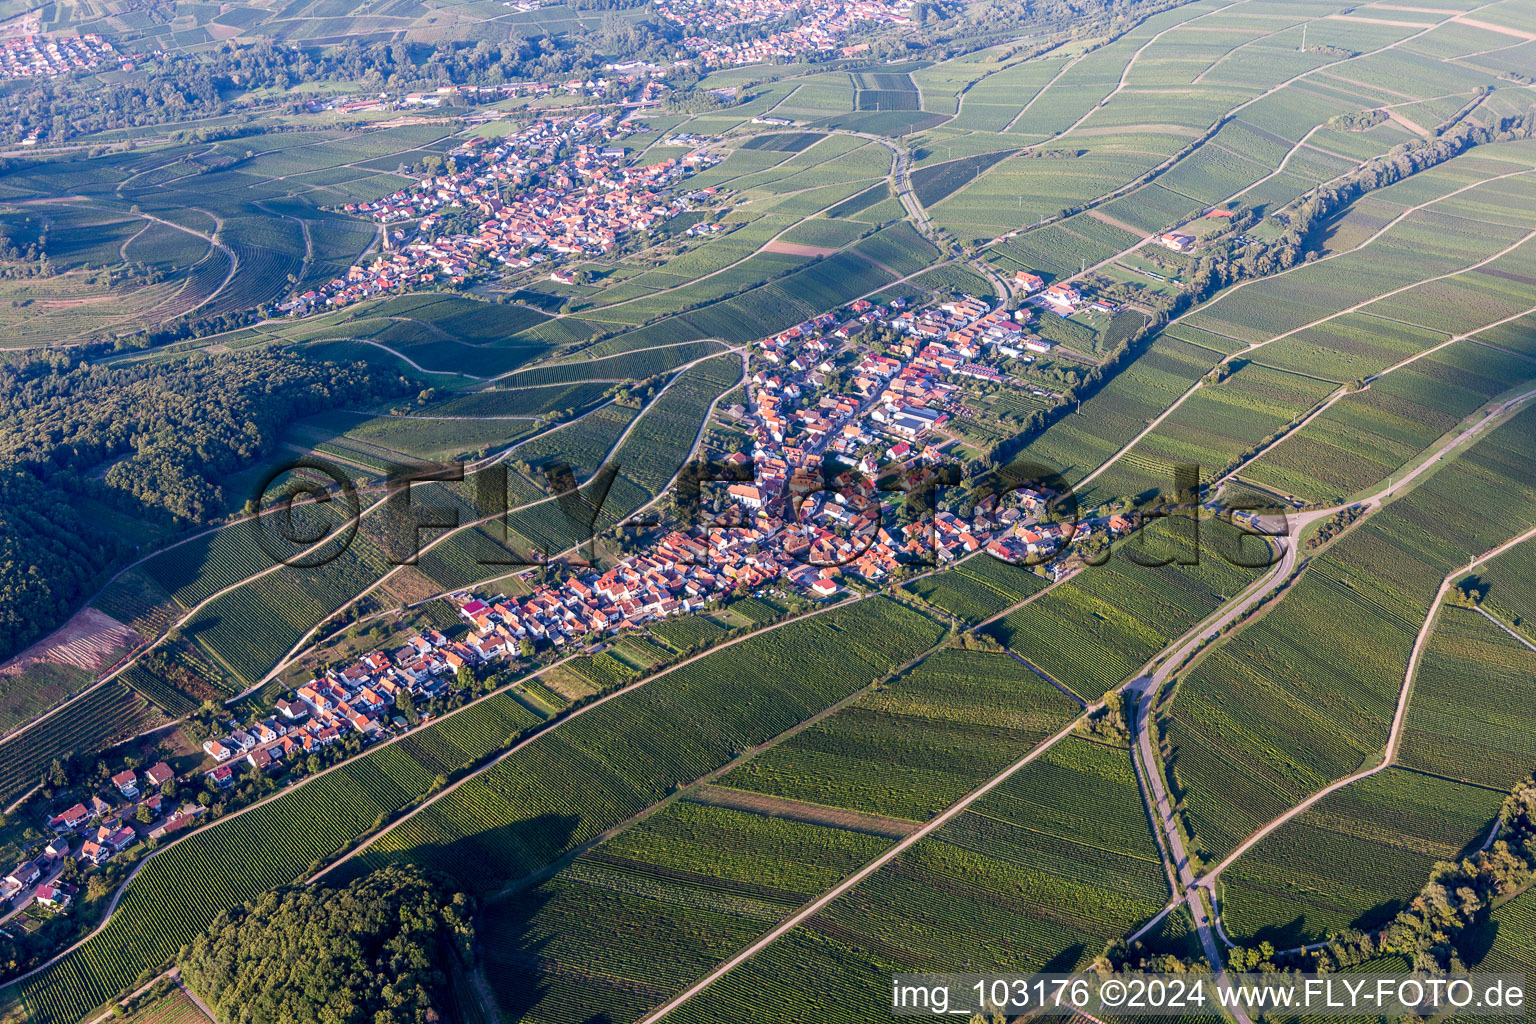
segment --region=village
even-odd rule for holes
[[[0,81],[35,77],[50,77],[93,68],[106,62],[123,60],[111,44],[93,33],[77,36],[56,36],[33,34],[4,39],[0,44]],[[132,69],[129,63],[124,69]]]
[[[345,204],[346,213],[375,219],[382,227],[384,251],[321,288],[294,296],[280,308],[295,315],[341,306],[408,286],[420,286],[442,280],[460,285],[479,272],[497,267],[504,272],[532,267],[560,257],[604,255],[670,217],[715,198],[713,189],[677,194],[674,190],[686,176],[713,164],[718,158],[696,151],[644,166],[628,166],[625,149],[609,142],[634,126],[598,112],[579,118],[543,119],[494,141],[476,137],[450,152],[440,172],[426,175],[413,186],[371,202]],[[407,226],[415,233],[408,241]]]
[[[78,879],[142,842],[156,842],[190,827],[208,810],[198,802],[179,802],[177,772],[163,760],[146,768],[126,767],[112,776],[102,791],[116,796],[109,800],[98,791],[51,817],[47,823],[54,835],[43,848],[35,849],[0,880],[0,933],[11,937],[37,924],[37,915],[68,913],[80,887],[67,879]]]
[[[867,50],[867,44],[844,45],[844,40],[857,28],[872,25],[902,25],[910,23],[911,0],[888,3],[875,0],[846,0],[810,5],[792,0],[731,0],[717,3],[710,0],[658,0],[654,7],[661,18],[686,27],[692,32],[683,43],[710,67],[741,65],[782,60],[836,51],[849,58]],[[782,19],[794,19],[795,26],[756,37],[733,41],[728,38],[731,29],[774,22]]]
[[[973,556],[998,558],[1056,580],[1072,570],[1071,548],[1098,534],[1110,539],[1135,527],[1123,516],[1056,522],[1048,489],[1019,488],[1006,500],[964,509],[904,500],[900,493],[930,488],[941,467],[953,466],[966,436],[961,426],[988,393],[1026,394],[1042,408],[1061,397],[1043,389],[1037,361],[1077,360],[1037,331],[1037,319],[1116,311],[1115,303],[1019,270],[1007,304],[960,294],[916,305],[902,298],[861,299],[752,343],[743,402],[719,411],[742,450],[724,451],[725,478],[705,486],[703,522],[673,522],[650,536],[643,551],[596,567],[551,565],[538,586],[523,595],[463,592],[454,597],[458,625],[396,633],[385,646],[320,669],[245,723],[222,713],[182,781],[163,761],[146,770],[123,769],[48,822],[55,839],[15,868],[0,886],[14,916],[67,912],[80,876],[188,827],[232,798],[238,803],[430,719],[444,696],[467,700],[480,682],[573,654],[600,652],[616,636],[674,616],[715,610],[742,596],[778,592],[818,603],[843,600]],[[490,264],[519,269],[566,256],[599,256],[677,212],[721,198],[713,189],[686,192],[678,183],[712,158],[697,152],[644,167],[627,167],[625,150],[609,144],[619,126],[597,115],[538,121],[500,140],[471,139],[414,187],[345,209],[378,220],[387,239],[402,243],[324,289],[296,297],[290,311],[303,312],[445,277],[459,282]],[[189,783],[196,800],[177,801],[177,781]],[[1183,236],[1158,239],[1170,249],[1186,244]]]
[[[1063,553],[1099,530],[1112,537],[1134,528],[1124,516],[1073,522],[1051,522],[1050,492],[1022,487],[1008,501],[977,508],[968,517],[941,508],[897,526],[879,491],[911,486],[948,459],[943,427],[965,407],[964,380],[1026,388],[996,365],[1007,360],[1033,361],[1056,347],[1027,327],[1036,314],[1029,304],[1012,311],[966,295],[923,308],[861,300],[756,342],[748,379],[748,404],[728,410],[733,421],[750,424],[751,452],[732,452],[723,460],[729,470],[704,497],[707,521],[666,527],[644,550],[601,568],[576,564],[521,597],[463,592],[454,599],[464,633],[456,640],[433,628],[343,666],[331,666],[276,704],[271,718],[203,746],[218,765],[208,775],[215,788],[228,786],[235,766],[277,773],[296,755],[316,751],[354,732],[373,740],[409,726],[398,707],[433,698],[503,664],[524,665],[540,654],[599,651],[608,638],[668,617],[703,611],[739,595],[777,590],[815,601],[840,600],[849,589],[869,590],[979,552],[1057,578],[1069,570]],[[865,344],[877,331],[890,340],[881,354]]]
[[[333,111],[345,113],[439,107],[450,99],[460,99],[470,104],[484,104],[519,98],[578,97],[598,101],[617,102],[633,112],[658,106],[670,88],[662,80],[672,69],[638,60],[607,64],[606,70],[609,74],[558,80],[532,80],[491,84],[443,85],[429,92],[386,92],[358,98],[346,93],[312,99],[306,102],[304,109],[310,114]]]

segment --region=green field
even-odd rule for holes
[[[951,569],[927,575],[904,586],[905,591],[971,624],[988,619],[1046,586],[1045,578],[1024,567],[1014,566],[983,553]]]
[[[1368,389],[1347,396],[1244,469],[1243,478],[1314,501],[1339,501],[1401,469],[1462,419],[1507,390],[1536,378],[1536,364],[1515,354],[1468,341],[1457,343],[1372,381]]]
[[[636,1019],[663,993],[667,993],[881,851],[889,840],[857,832],[684,801],[676,803],[584,855],[546,884],[491,903],[486,911],[484,963],[499,1009],[524,1021],[580,1021],[598,1015],[615,1021]],[[614,944],[614,934],[627,935],[627,941]]]
[[[1097,956],[1106,939],[1124,934],[1162,908],[1168,889],[1125,751],[1070,737],[845,895],[727,975],[676,1012],[681,1020],[703,1024],[770,1016],[784,1005],[811,1007],[820,1021],[870,1021],[890,1012],[889,985],[893,973],[936,971],[1070,971]]]
[[[1416,676],[1399,754],[1402,765],[1506,791],[1531,774],[1536,762],[1536,736],[1532,736],[1526,712],[1536,691],[1536,652],[1475,610],[1447,606],[1440,614]]]
[[[1199,662],[1180,682],[1167,724],[1173,782],[1187,803],[1186,818],[1197,848],[1217,858],[1289,806],[1332,781],[1378,760],[1403,683],[1409,654],[1443,576],[1536,522],[1536,496],[1527,441],[1536,414],[1527,412],[1491,431],[1404,497],[1369,517],[1329,551],[1313,560],[1282,600]]]
[[[1077,704],[1006,654],[950,649],[935,654],[883,690],[863,697],[847,708],[726,775],[718,784],[784,799],[916,821],[927,820],[1006,765],[1014,757],[1065,724],[1076,714]]]
[[[1456,861],[1482,845],[1505,795],[1501,791],[1472,786],[1394,767],[1337,791],[1261,840],[1223,873],[1223,920],[1234,940],[1251,945],[1270,940],[1277,948],[1291,948],[1348,927],[1368,929],[1387,923],[1419,893],[1436,861]]]
[[[1116,547],[1116,553],[1102,566],[1090,566],[986,628],[986,632],[1075,692],[1090,700],[1131,677],[1140,666],[1259,577],[1258,570],[1233,566],[1222,553],[1237,555],[1238,537],[1232,527],[1211,520],[1201,523],[1197,534],[1193,521],[1180,517],[1153,521]]]
[[[354,864],[353,873],[400,859],[455,873],[478,891],[496,891],[665,796],[672,785],[689,783],[748,747],[760,743],[885,674],[938,639],[939,629],[933,622],[886,599],[873,599],[780,627],[713,654],[602,705],[459,787],[388,833]],[[668,723],[689,722],[683,732]]]

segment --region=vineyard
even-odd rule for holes
[[[1090,566],[985,629],[988,634],[1025,657],[1078,694],[1093,697],[1129,678],[1143,663],[1238,593],[1258,576],[1257,570],[1238,568],[1216,552],[1234,550],[1236,530],[1217,521],[1204,521],[1197,526],[1184,516],[1153,521],[1117,544],[1109,561],[1100,566]]]
[[[742,360],[734,354],[725,354],[703,362],[682,373],[644,412],[612,459],[622,473],[646,493],[655,495],[678,473],[690,457],[711,404],[720,394],[740,381],[742,374]]]
[[[291,528],[282,524],[282,510],[270,508],[261,519],[271,518],[264,526],[260,520],[249,520],[198,535],[149,559],[137,570],[148,576],[185,608],[191,608],[215,593],[273,566],[273,559],[262,543],[263,530],[271,545],[285,535],[299,537],[320,536],[328,529],[337,530],[348,513],[345,502],[314,503],[306,502],[293,504]]]
[[[870,599],[761,633],[659,677],[589,711],[470,780],[383,836],[350,870],[356,875],[391,861],[406,860],[458,875],[465,885],[482,891],[521,877],[555,859],[565,851],[662,798],[674,784],[688,783],[879,677],[939,639],[939,628],[929,620],[886,599]],[[465,864],[477,865],[473,877],[464,876]]]
[[[811,897],[878,854],[889,841],[860,833],[683,801],[673,805],[596,847],[543,886],[491,903],[485,918],[485,967],[500,1007],[518,1006],[523,1022],[558,1022],[592,1019],[632,1020],[660,996],[702,972]]]
[[[1480,574],[1481,581],[1489,584],[1483,601],[1489,611],[1529,640],[1536,620],[1536,545],[1521,544],[1488,563]]]
[[[1235,940],[1250,945],[1269,940],[1278,948],[1291,948],[1346,927],[1369,929],[1386,923],[1417,894],[1437,860],[1455,861],[1481,845],[1497,815],[1504,794],[1394,767],[1339,790],[1272,832],[1224,871],[1223,918]]]
[[[28,730],[0,744],[0,802],[8,803],[16,796],[35,785],[54,759],[66,759],[81,751],[97,751],[162,723],[165,719],[144,697],[118,682],[111,682],[101,686]]]
[[[547,387],[498,388],[462,395],[430,408],[433,415],[494,417],[505,416],[540,416],[559,410],[574,410],[583,408],[601,398],[609,385],[599,382],[581,382]]]
[[[1473,948],[1488,948],[1480,961],[1473,964],[1474,969],[1489,972],[1536,974],[1536,893],[1528,892],[1494,910],[1474,938]]]
[[[1250,362],[1218,384],[1202,387],[1156,428],[1140,440],[1094,483],[1086,501],[1172,491],[1178,466],[1198,466],[1203,479],[1212,479],[1247,451],[1299,417],[1336,389],[1336,385]]]
[[[1415,638],[1444,575],[1536,522],[1536,465],[1526,447],[1536,415],[1525,413],[1484,435],[1406,496],[1371,516],[1308,567],[1279,603],[1213,651],[1182,679],[1167,728],[1173,752],[1170,768],[1198,848],[1218,858],[1262,824],[1326,784],[1379,759]]]
[[[993,616],[1044,588],[1047,580],[1028,568],[1014,565],[984,555],[969,559],[954,568],[925,576],[905,585],[902,590],[973,625]]]
[[[625,353],[604,358],[552,364],[516,372],[501,379],[499,385],[510,388],[596,381],[643,379],[660,374],[718,351],[720,347],[717,343],[706,341],[690,341],[665,347]]]
[[[134,982],[143,970],[158,967],[221,912],[271,888],[307,876],[316,863],[377,826],[381,818],[429,791],[436,776],[488,755],[541,720],[508,694],[499,694],[439,720],[404,739],[373,750],[272,799],[166,846],[147,861],[126,889],[117,910],[102,931],[41,974],[19,985],[33,1024],[72,1024]]]
[[[317,566],[281,565],[205,605],[183,625],[184,634],[246,686],[254,684],[311,629],[335,609],[376,582],[390,567],[384,553],[360,534],[334,558]]]
[[[212,664],[187,643],[167,641],[143,656],[123,673],[121,680],[176,718],[190,713],[207,700],[221,701],[233,695],[222,676]]]
[[[927,820],[1075,716],[1076,704],[1007,654],[946,648],[926,659],[904,676],[734,770],[719,785],[810,803],[917,821]]]
[[[773,1017],[781,1006],[816,1006],[816,1020],[860,1024],[890,1014],[889,979],[895,972],[1010,971],[1070,972],[1099,954],[1107,938],[1120,936],[1161,909],[1168,895],[1157,848],[1148,827],[1127,753],[1070,737],[817,915],[722,978],[674,1014],[690,1024],[720,1024]]]
[[[1455,345],[1374,380],[1368,389],[1350,394],[1243,470],[1246,478],[1283,492],[1323,502],[1337,502],[1402,469],[1462,419],[1502,392],[1536,378],[1536,368],[1526,359],[1469,342]]]
[[[1032,441],[1019,456],[1053,469],[1070,481],[1081,479],[1125,445],[1219,361],[1222,354],[1185,338],[1198,336],[1191,332],[1176,333],[1170,329],[1156,336],[1137,357],[1081,406],[1081,415],[1063,417]]]
[[[782,614],[781,610],[761,598],[753,597],[742,597],[730,603],[729,609],[732,614],[737,615],[745,619],[754,626],[771,622]]]
[[[986,153],[937,164],[930,164],[913,172],[910,176],[913,190],[919,202],[926,207],[933,206],[979,176],[994,165],[1012,155],[1012,151]]]
[[[687,654],[713,643],[723,635],[724,630],[711,620],[700,615],[688,615],[664,620],[652,624],[649,628],[650,634],[680,654]]]
[[[186,994],[178,990],[173,990],[163,997],[153,1000],[121,1020],[121,1024],[208,1024],[208,1019]]]
[[[176,603],[156,583],[138,570],[130,570],[121,574],[106,585],[92,602],[92,606],[135,629],[143,636],[156,636],[163,632],[175,618]]]
[[[1536,770],[1536,731],[1531,730],[1529,710],[1536,699],[1536,653],[1475,610],[1447,606],[1442,612],[1418,668],[1398,758],[1405,766],[1506,791]]]
[[[585,679],[599,692],[605,692],[619,687],[635,678],[637,673],[610,653],[604,652],[594,656],[577,657],[564,665],[565,670],[573,672]]]

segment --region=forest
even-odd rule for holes
[[[62,354],[0,369],[0,609],[0,657],[7,657],[56,626],[126,550],[125,542],[105,531],[80,503],[92,500],[171,529],[202,524],[243,506],[247,494],[226,494],[220,480],[273,452],[287,424],[330,407],[369,404],[409,391],[408,382],[361,366],[316,361],[292,354],[195,355],[182,360],[121,366],[93,365]]]
[[[182,978],[223,1020],[235,1024],[257,1021],[327,1021],[336,1024],[422,1024],[442,1018],[434,1003],[442,998],[448,969],[445,958],[469,953],[473,935],[472,904],[463,893],[451,892],[415,869],[390,867],[338,889],[299,888],[268,893],[255,902],[222,914],[205,934],[194,940],[181,962]]]

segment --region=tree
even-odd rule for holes
[[[474,689],[476,680],[472,671],[468,665],[462,665],[457,669],[456,676],[456,683],[462,689]]]
[[[473,939],[473,905],[467,897],[413,868],[387,867],[339,889],[316,889],[302,886],[276,891],[220,915],[204,934],[194,939],[179,961],[184,981],[224,1020],[285,1021],[327,1021],[333,1024],[419,1024],[443,1018],[445,1007],[438,1005],[447,984],[444,957],[467,954]],[[281,960],[289,976],[282,985],[272,985],[270,965]]]
[[[518,648],[520,656],[525,659],[530,659],[534,656],[535,650],[534,646],[529,638],[524,637],[519,640]]]
[[[150,824],[154,819],[154,815],[149,806],[141,803],[138,807],[135,816],[137,821],[143,824]]]

